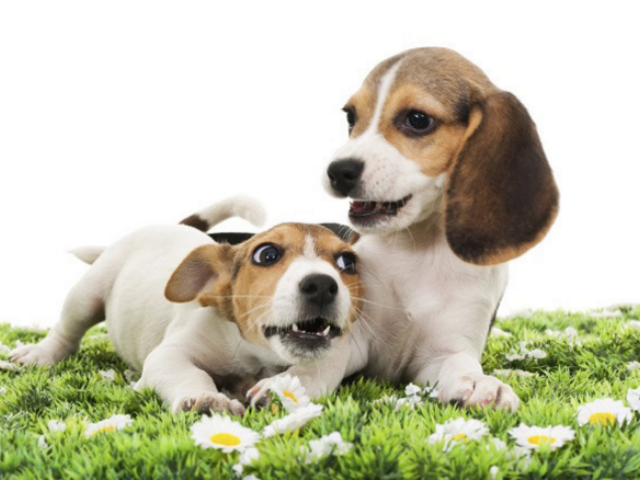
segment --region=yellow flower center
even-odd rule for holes
[[[550,437],[545,435],[536,435],[528,438],[528,442],[534,445],[539,445],[544,442],[547,442],[551,444],[555,443],[556,439],[554,437]]]
[[[467,435],[464,433],[460,433],[453,436],[453,440],[456,441],[464,441],[468,439]]]
[[[615,419],[614,415],[608,412],[598,412],[593,414],[589,418],[589,422],[593,424],[611,425],[615,423]]]
[[[227,433],[218,433],[210,436],[210,441],[215,444],[225,446],[238,446],[241,442],[240,438],[234,435]]]
[[[116,430],[116,426],[114,425],[107,425],[96,430],[93,434],[94,435],[100,433],[106,433],[111,432]]]
[[[297,405],[298,401],[296,397],[293,392],[286,390],[285,390],[282,392],[284,396],[290,399],[295,403],[296,403]]]

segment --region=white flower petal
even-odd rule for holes
[[[343,455],[349,452],[353,445],[352,443],[343,441],[340,432],[334,432],[325,436],[324,436],[317,440],[310,440],[308,448],[303,448],[302,452],[307,464],[317,461],[330,455]]]
[[[44,435],[40,435],[38,438],[38,446],[43,449],[45,449],[45,450],[49,448],[49,446],[45,439],[45,437]]]
[[[518,446],[529,449],[538,449],[541,444],[548,444],[552,450],[561,447],[568,441],[573,440],[575,433],[572,429],[566,426],[550,426],[546,427],[530,426],[522,423],[518,426],[509,430],[509,434],[516,442]]]
[[[87,438],[99,433],[105,433],[123,429],[132,424],[133,423],[130,415],[126,415],[118,414],[99,422],[88,424],[85,430],[85,434]]]
[[[308,406],[299,408],[285,417],[274,421],[263,430],[263,436],[268,437],[294,430],[299,429],[311,420],[321,415],[324,406],[311,403]]]
[[[627,369],[630,371],[632,371],[640,369],[640,362],[636,361],[632,361],[628,363],[627,364]]]
[[[639,387],[635,389],[629,389],[627,393],[626,399],[632,409],[640,413],[640,387]]]
[[[624,405],[621,401],[606,398],[604,399],[598,399],[580,406],[578,409],[577,418],[579,425],[593,424],[610,425],[616,422],[621,426],[630,421],[632,417],[632,413],[630,409]]]
[[[413,396],[418,394],[422,392],[422,388],[412,383],[409,383],[405,388],[405,395],[408,396]]]
[[[478,420],[472,419],[467,420],[461,417],[458,418],[449,420],[443,424],[436,424],[436,431],[428,437],[428,443],[433,444],[443,442],[443,448],[446,453],[456,445],[465,443],[474,440],[478,440],[490,432],[484,423]]]
[[[210,417],[203,417],[200,421],[195,423],[191,426],[192,438],[197,445],[205,449],[212,448],[221,450],[226,453],[234,451],[242,451],[252,447],[260,440],[260,435],[252,430],[243,426],[239,423],[219,414],[215,414]]]
[[[64,432],[66,429],[66,424],[63,422],[55,420],[50,420],[48,423],[48,427],[49,431],[54,432]]]
[[[302,386],[298,377],[293,377],[288,374],[287,374],[274,377],[269,385],[271,392],[275,393],[286,410],[292,412],[300,408],[307,407],[310,403],[310,399],[306,394],[306,389]]]

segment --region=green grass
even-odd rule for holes
[[[260,441],[261,458],[244,471],[265,480],[278,478],[291,479],[488,479],[491,466],[499,466],[498,478],[576,478],[640,479],[640,413],[635,412],[632,422],[624,426],[578,426],[575,416],[579,404],[604,396],[624,401],[628,389],[640,386],[640,370],[628,371],[627,362],[640,360],[640,329],[624,328],[630,319],[640,319],[640,307],[628,307],[621,318],[600,319],[581,314],[536,312],[530,319],[521,317],[500,321],[496,326],[513,334],[510,338],[490,338],[483,360],[486,372],[499,368],[518,368],[537,374],[532,377],[507,377],[523,402],[515,414],[488,409],[466,410],[428,400],[414,411],[372,401],[385,395],[404,396],[403,386],[395,388],[386,383],[359,379],[341,388],[338,393],[320,401],[325,407],[323,414],[300,431]],[[125,364],[117,357],[102,328],[95,328],[84,339],[80,353],[50,369],[30,368],[17,372],[0,370],[0,386],[7,390],[0,398],[0,478],[21,479],[63,478],[68,479],[210,479],[237,478],[231,468],[239,455],[194,447],[189,428],[200,417],[193,413],[174,415],[165,409],[153,391],[134,392],[124,377]],[[430,445],[426,440],[437,424],[460,416],[484,421],[493,435],[514,446],[507,431],[522,422],[532,425],[568,425],[576,430],[576,439],[556,451],[534,451],[531,463],[525,469],[503,451],[490,447],[490,437],[442,452],[442,445]],[[308,466],[300,458],[300,449],[311,440],[338,430],[355,447],[344,456],[332,456]],[[84,438],[84,422],[100,421],[116,413],[130,414],[135,422],[126,430]],[[36,342],[45,334],[0,324],[0,341],[12,348],[17,341]],[[504,355],[519,351],[518,341],[529,341],[529,347],[546,350],[547,358],[507,362]],[[258,432],[276,417],[271,411],[249,412],[240,422]],[[566,340],[546,336],[545,329],[563,330],[570,325],[578,330],[582,346],[572,348]],[[64,433],[47,432],[47,421],[59,418],[68,425]],[[115,383],[102,378],[98,372],[112,368],[117,372]],[[44,434],[50,449],[38,447],[38,436]]]

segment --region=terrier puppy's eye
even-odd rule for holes
[[[271,265],[279,261],[282,256],[282,252],[280,248],[273,244],[264,244],[256,248],[252,255],[252,260],[254,264],[262,266],[266,266]]]
[[[354,127],[357,120],[355,109],[352,107],[348,106],[343,108],[343,110],[347,115],[347,120],[349,127],[349,132],[350,134]]]
[[[436,127],[436,120],[428,114],[418,110],[409,110],[400,114],[398,121],[397,120],[398,127],[402,132],[409,136],[420,136],[431,132]]]
[[[343,272],[349,274],[356,274],[356,265],[357,261],[355,255],[349,252],[345,252],[337,255],[336,258],[336,263],[339,269]]]

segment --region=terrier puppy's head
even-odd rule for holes
[[[329,229],[317,225],[297,224],[282,224],[236,245],[218,244],[204,245],[192,251],[176,270],[167,284],[165,295],[172,302],[187,302],[196,300],[204,307],[214,307],[228,319],[236,323],[243,337],[248,341],[270,348],[287,364],[296,364],[318,359],[329,353],[336,340],[345,334],[361,309],[364,293],[364,288],[359,276],[356,256],[350,247]]]

